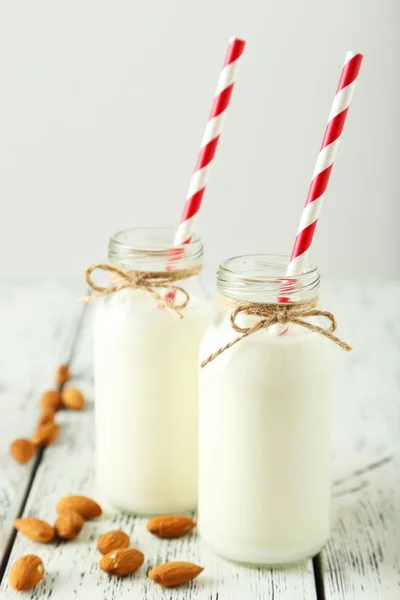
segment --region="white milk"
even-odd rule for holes
[[[197,448],[198,348],[205,330],[211,319],[211,308],[208,304],[192,296],[181,320],[176,320],[165,310],[159,308],[142,292],[125,291],[114,295],[97,307],[94,336],[95,352],[95,392],[97,481],[101,492],[116,508],[142,514],[173,513],[194,509],[197,504]]]
[[[199,525],[201,536],[216,552],[229,559],[256,564],[280,564],[293,562],[316,554],[329,536],[330,526],[330,414],[331,374],[329,341],[292,324],[286,335],[277,336],[273,331],[260,331],[239,342],[202,369],[200,375],[200,401]],[[203,359],[237,336],[226,317],[210,326],[202,343],[200,354]]]

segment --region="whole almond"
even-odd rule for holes
[[[54,409],[50,407],[45,407],[47,408],[42,408],[41,411],[38,421],[38,427],[40,428],[41,426],[49,424],[54,422],[55,413]]]
[[[130,541],[128,535],[124,532],[120,530],[113,530],[103,534],[99,539],[97,545],[97,549],[104,555],[118,549],[124,549],[129,547]]]
[[[91,499],[87,497],[79,495],[72,495],[64,498],[59,501],[56,507],[57,512],[60,513],[66,510],[73,510],[82,516],[85,520],[94,518],[98,517],[102,514],[102,510],[98,503]]]
[[[73,410],[82,410],[85,405],[85,400],[82,394],[79,389],[73,388],[68,388],[63,391],[61,396],[63,405],[68,409]]]
[[[80,514],[73,510],[66,510],[61,512],[54,525],[55,533],[56,531],[57,536],[63,539],[73,539],[79,534],[82,529],[84,525],[84,520]]]
[[[18,462],[23,463],[27,462],[35,455],[36,451],[36,447],[31,440],[21,438],[14,441],[10,446],[10,453]]]
[[[32,517],[26,517],[15,520],[14,525],[16,529],[28,537],[32,540],[41,543],[47,543],[54,539],[55,533],[53,528],[46,522],[36,518]]]
[[[44,393],[41,398],[40,403],[41,408],[51,408],[55,411],[59,410],[61,406],[61,395],[59,391],[55,390],[49,390]]]
[[[196,523],[193,519],[185,516],[175,515],[165,515],[150,519],[147,523],[147,530],[153,534],[161,538],[174,538],[182,536],[189,532],[195,527]]]
[[[203,570],[203,568],[192,563],[188,562],[167,562],[154,568],[149,573],[149,577],[156,583],[164,587],[170,587],[184,584],[196,578]]]
[[[58,436],[60,429],[60,425],[53,423],[49,423],[39,427],[37,431],[32,436],[31,440],[35,446],[39,447],[43,447],[47,446],[53,442]]]
[[[10,571],[9,580],[11,586],[14,590],[21,591],[27,590],[35,586],[42,578],[44,574],[44,566],[42,561],[38,556],[32,555],[24,555],[17,560],[13,565]]]
[[[56,383],[60,385],[62,385],[68,381],[70,377],[70,373],[68,364],[60,364],[57,369],[56,376]]]
[[[122,549],[115,550],[103,556],[99,564],[101,569],[111,575],[124,576],[137,570],[144,562],[144,554],[138,550],[130,548]]]

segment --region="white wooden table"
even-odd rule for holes
[[[400,596],[400,476],[399,472],[400,408],[400,284],[350,284],[325,286],[324,305],[335,313],[340,325],[340,334],[356,348],[350,355],[337,351],[338,369],[333,425],[334,463],[334,520],[332,537],[320,557],[304,564],[286,569],[256,569],[237,566],[214,556],[194,534],[179,540],[157,540],[146,532],[143,521],[106,509],[102,519],[87,523],[74,542],[37,545],[13,530],[13,521],[19,515],[40,517],[52,523],[55,518],[55,503],[69,493],[81,493],[97,498],[93,480],[93,404],[90,335],[90,309],[80,310],[78,299],[83,290],[80,284],[9,281],[4,282],[0,307],[0,552],[0,600],[19,597],[8,585],[8,573],[11,565],[21,554],[32,553],[39,555],[45,564],[46,576],[32,591],[23,593],[26,598],[133,600],[173,599],[200,600],[304,600],[339,599],[398,600]],[[62,428],[59,439],[35,460],[22,467],[9,456],[9,444],[16,437],[31,436],[38,414],[38,399],[42,391],[52,386],[56,365],[69,358],[75,383],[84,391],[89,401],[85,413],[61,412],[59,418]],[[130,535],[132,543],[145,553],[145,566],[135,575],[123,579],[111,578],[98,569],[97,536],[111,528],[122,528]],[[193,583],[178,589],[165,590],[155,585],[145,576],[150,566],[173,559],[189,560],[205,567],[203,574]]]

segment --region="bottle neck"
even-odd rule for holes
[[[226,260],[220,264],[217,277],[217,284],[218,290],[223,296],[239,301],[255,303],[276,303],[284,301],[289,302],[296,302],[310,299],[319,295],[320,277],[318,268],[310,262],[306,264],[303,273],[293,276],[286,276],[286,272],[289,261],[289,256],[273,255],[245,255]]]
[[[203,245],[200,239],[195,236],[189,243],[176,246],[172,246],[175,234],[175,228],[135,228],[118,232],[112,236],[109,242],[108,257],[111,264],[125,270],[153,272],[164,272],[191,269],[202,266],[203,259]]]

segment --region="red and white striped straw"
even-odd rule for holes
[[[297,233],[287,270],[286,275],[291,276],[301,274],[305,266],[309,249],[311,245],[324,198],[326,192],[337,151],[361,66],[363,55],[351,51],[347,53],[325,131],[323,139]]]
[[[229,44],[222,71],[219,78],[210,113],[202,141],[200,150],[190,184],[186,200],[179,225],[175,235],[174,246],[189,243],[194,233],[196,221],[209,177],[212,162],[214,158],[222,130],[223,124],[235,82],[238,64],[245,47],[245,41],[233,37]]]

